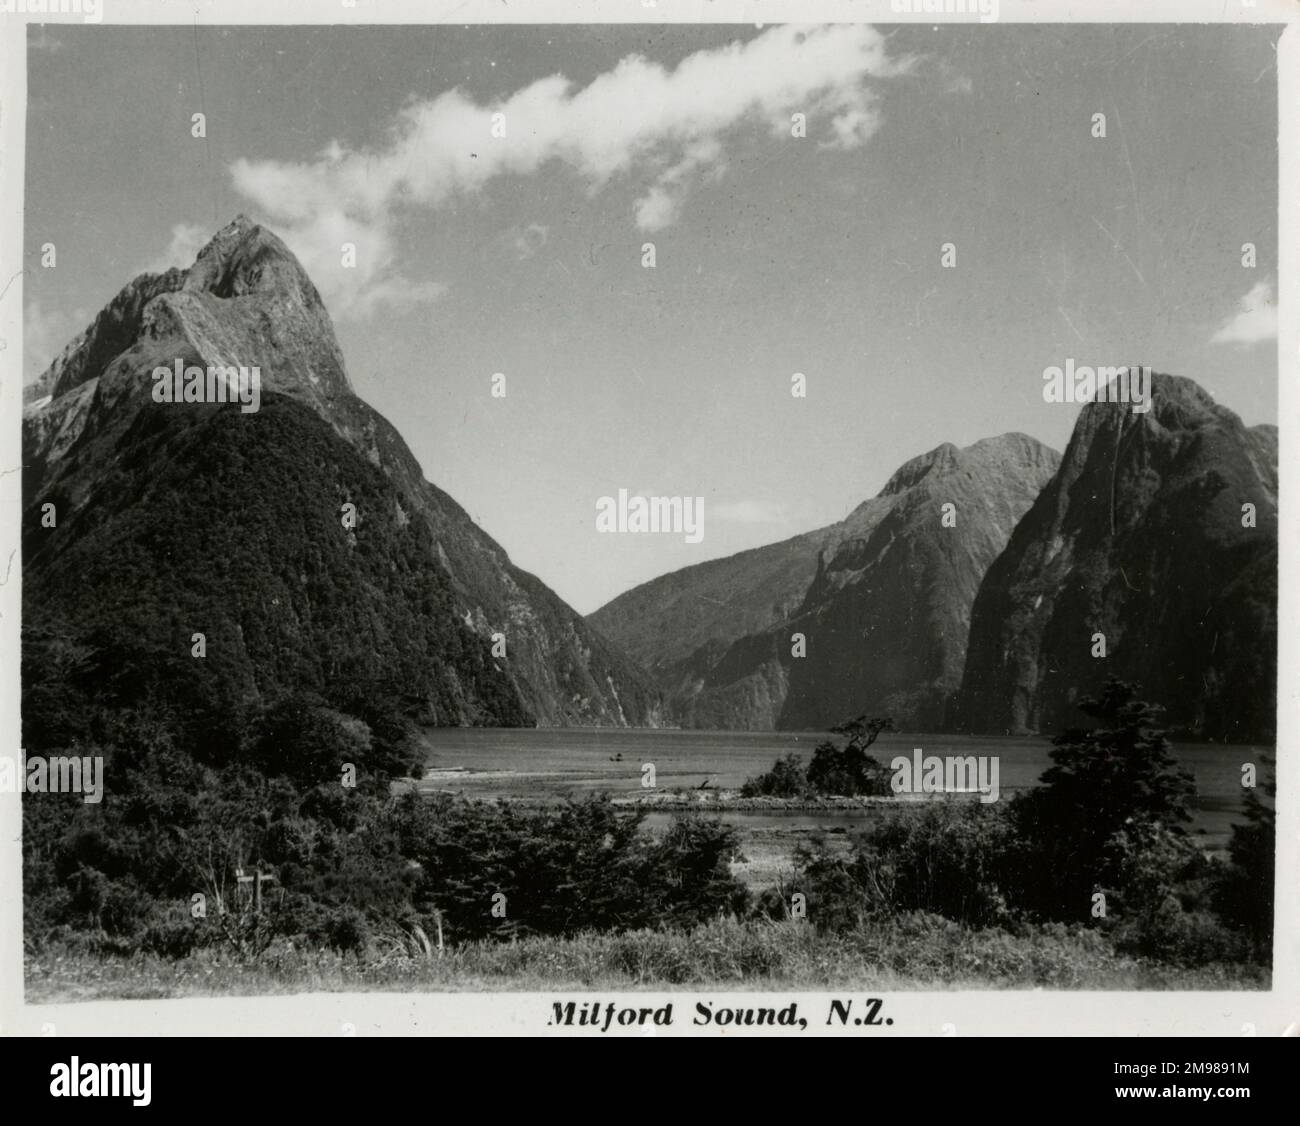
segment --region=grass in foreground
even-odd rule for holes
[[[27,956],[26,968],[27,1003],[97,1000],[358,991],[536,991],[665,989],[670,987],[775,990],[1087,989],[1092,990],[1266,990],[1271,980],[1267,966],[1222,963],[1186,968],[1121,955],[1098,932],[1058,924],[1026,928],[1016,935],[998,929],[972,930],[933,915],[912,915],[835,935],[819,934],[806,923],[720,920],[689,933],[642,931],[625,934],[585,934],[570,938],[535,937],[510,943],[478,942],[455,946],[427,961],[396,952],[363,958],[326,951],[283,949],[250,964],[212,947],[175,961],[148,955],[112,957],[60,947]]]

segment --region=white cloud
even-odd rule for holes
[[[857,147],[868,139],[874,133],[877,123],[874,113],[864,107],[851,107],[835,115],[831,121],[833,136],[822,143],[822,147],[847,150]]]
[[[1278,337],[1278,314],[1272,281],[1261,281],[1254,286],[1240,299],[1237,313],[1226,321],[1210,338],[1210,343],[1221,343],[1245,346]]]
[[[163,273],[170,268],[177,267],[187,268],[192,265],[199,252],[211,236],[212,232],[197,224],[180,223],[172,227],[170,242],[165,250],[152,261],[141,268],[140,272]]]
[[[810,28],[775,26],[747,42],[691,54],[671,71],[638,55],[630,55],[580,89],[559,74],[543,78],[495,103],[478,104],[456,88],[398,113],[383,145],[352,151],[336,141],[309,163],[238,160],[230,167],[236,188],[268,216],[311,273],[314,259],[327,266],[344,240],[358,244],[358,269],[331,285],[332,268],[318,280],[343,314],[375,307],[374,291],[407,285],[393,274],[394,227],[401,208],[432,207],[475,192],[499,176],[532,174],[551,161],[560,161],[585,178],[593,194],[618,176],[641,186],[633,215],[642,231],[659,230],[677,220],[686,197],[698,183],[723,173],[726,132],[750,120],[764,124],[775,137],[789,138],[791,113],[806,113],[810,136],[819,135],[831,147],[846,149],[864,144],[878,128],[877,94],[867,81],[904,73],[911,63],[887,57],[883,35],[864,24]],[[503,114],[505,136],[492,136],[494,114]],[[370,249],[363,269],[362,245]]]
[[[681,158],[658,175],[653,185],[636,204],[636,222],[641,231],[652,232],[662,229],[676,222],[695,173],[702,171],[710,179],[719,179],[727,167],[721,158],[722,144],[716,137],[708,137],[686,145]]]
[[[328,207],[304,221],[296,217],[276,227],[319,290],[331,314],[344,319],[367,319],[381,307],[400,313],[436,301],[447,289],[439,282],[410,280],[396,269],[396,241],[386,216],[376,219],[354,218],[335,207]],[[344,265],[344,245],[353,247],[347,258],[353,265]]]

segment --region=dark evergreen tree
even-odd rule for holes
[[[1266,958],[1271,954],[1274,914],[1274,888],[1276,837],[1276,819],[1275,814],[1276,780],[1272,770],[1268,769],[1263,788],[1268,800],[1261,799],[1255,788],[1247,788],[1243,799],[1245,823],[1233,825],[1229,845],[1229,863],[1216,882],[1214,900],[1216,909],[1224,920],[1246,932],[1259,953]],[[1266,769],[1272,766],[1271,756],[1263,757]]]
[[[1111,678],[1098,696],[1080,699],[1079,709],[1099,722],[1094,728],[1069,730],[1053,738],[1052,764],[1041,777],[1041,786],[1017,798],[1013,807],[1015,825],[1025,844],[1029,866],[1022,893],[1028,906],[1048,917],[1067,919],[1091,918],[1094,892],[1118,895],[1123,858],[1115,840],[1117,834],[1138,824],[1155,824],[1181,836],[1190,817],[1189,800],[1195,789],[1191,776],[1176,763],[1167,733],[1160,725],[1161,708],[1138,699],[1136,686]]]

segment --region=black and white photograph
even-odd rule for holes
[[[1279,733],[1294,729],[1294,666],[1281,674],[1280,535],[1279,387],[1296,376],[1282,318],[1281,162],[1279,51],[1291,10],[1214,23],[1014,22],[995,3],[877,3],[847,22],[672,22],[635,3],[607,22],[451,22],[372,22],[373,4],[305,6],[294,22],[222,23],[220,8],[114,23],[111,2],[6,3],[4,36],[23,40],[22,127],[20,262],[5,258],[6,396],[15,444],[5,615],[10,720],[0,761],[0,799],[11,810],[22,1006],[244,998],[272,1012],[304,995],[534,995],[531,1032],[730,1034],[900,1022],[908,996],[1004,990],[1069,1005],[1074,995],[1268,998],[1295,978],[1295,870],[1279,871]]]

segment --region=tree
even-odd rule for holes
[[[1246,932],[1259,953],[1266,956],[1271,949],[1274,915],[1274,880],[1276,837],[1275,809],[1276,785],[1275,773],[1269,771],[1264,787],[1269,802],[1262,801],[1254,788],[1247,789],[1243,800],[1245,823],[1232,826],[1229,847],[1229,863],[1220,875],[1214,890],[1214,908],[1224,920]],[[1266,765],[1271,765],[1268,756],[1264,756]]]
[[[342,764],[351,762],[365,778],[365,768],[370,766],[371,734],[365,722],[327,707],[311,692],[299,692],[284,698],[271,705],[257,723],[252,734],[251,761],[268,774],[286,776],[305,787],[340,781]]]
[[[856,748],[865,752],[877,739],[882,732],[895,730],[892,717],[886,716],[867,718],[866,712],[854,719],[842,723],[831,728],[832,733],[849,736],[847,748]]]
[[[1141,823],[1157,825],[1180,837],[1186,835],[1182,824],[1190,819],[1189,800],[1195,789],[1191,776],[1176,763],[1166,731],[1158,725],[1162,709],[1137,698],[1137,687],[1111,678],[1097,697],[1084,697],[1078,709],[1100,721],[1095,728],[1069,730],[1053,738],[1052,765],[1042,774],[1040,787],[1018,798],[1012,808],[1017,829],[1037,870],[1021,887],[1031,906],[1051,918],[1089,919],[1096,891],[1115,895],[1121,891],[1123,850],[1117,847],[1116,835]]]
[[[852,741],[842,749],[827,740],[816,747],[807,772],[808,785],[818,793],[837,796],[882,795],[889,793],[887,771],[877,760],[865,753],[860,744]]]
[[[656,923],[688,929],[723,914],[742,915],[748,903],[748,889],[731,873],[729,861],[739,850],[739,835],[736,829],[717,820],[688,815],[676,818],[671,826],[658,840],[651,858],[648,876],[657,896]]]
[[[849,736],[843,748],[828,740],[819,743],[805,772],[795,754],[778,759],[771,771],[746,781],[741,790],[742,796],[802,797],[810,793],[838,796],[883,795],[888,793],[888,773],[881,763],[865,753],[882,732],[895,729],[891,717],[868,717],[864,714],[831,728],[833,733]]]

